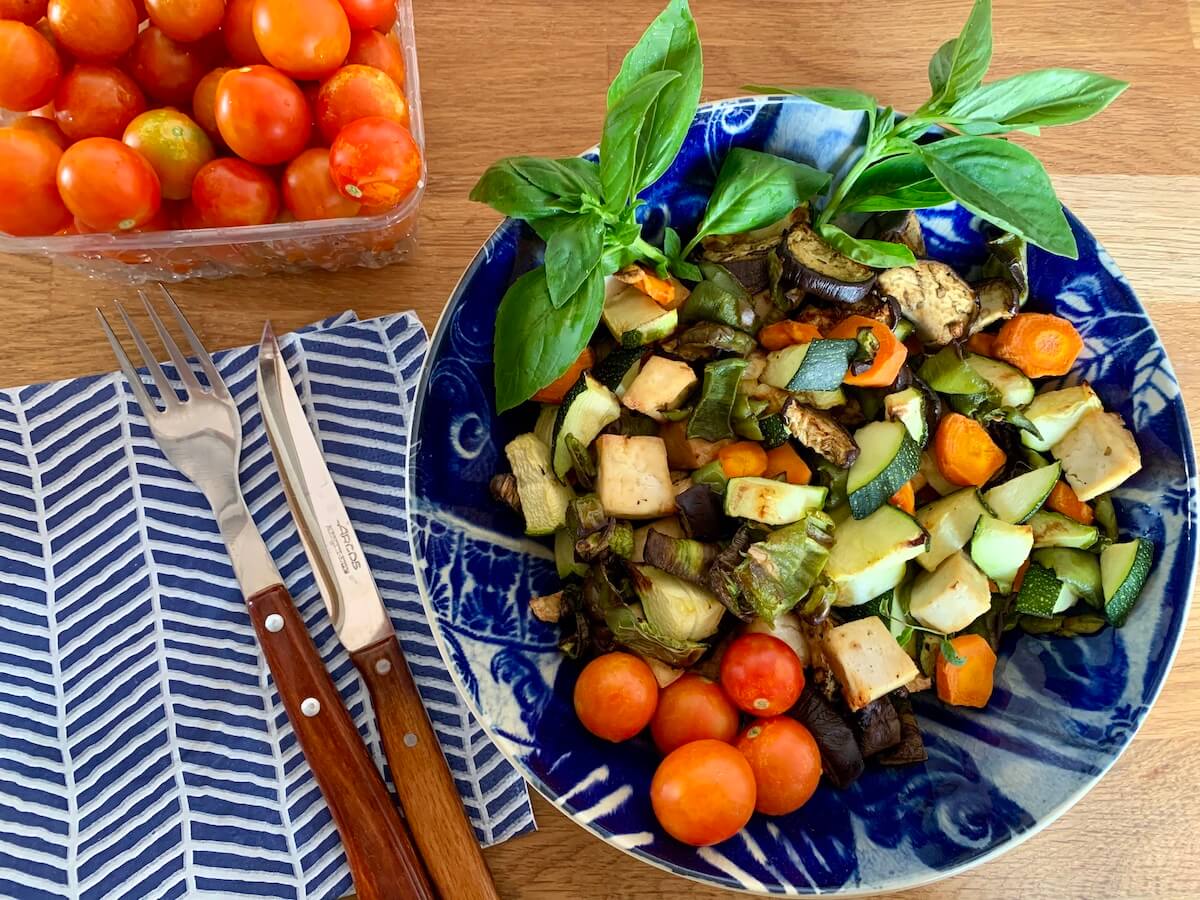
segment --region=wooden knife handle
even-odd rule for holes
[[[498,896],[478,842],[395,635],[350,654],[368,688],[381,732],[384,749],[402,807],[431,878],[440,895],[447,900],[497,900]]]
[[[434,900],[434,895],[408,832],[286,588],[280,585],[263,590],[246,600],[259,641],[298,740],[337,826],[359,900]]]

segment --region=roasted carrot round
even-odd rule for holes
[[[767,452],[755,441],[740,441],[723,446],[718,452],[718,457],[725,475],[729,478],[745,476],[760,476],[765,473],[768,463]]]
[[[915,490],[911,481],[906,483],[887,501],[892,505],[911,515],[915,515]]]
[[[997,657],[986,639],[977,634],[966,634],[953,638],[950,642],[962,662],[958,665],[952,665],[940,652],[937,657],[936,670],[937,692],[940,699],[947,704],[982,708],[987,705],[993,689],[994,673]]]
[[[533,395],[532,400],[536,402],[551,404],[560,403],[569,389],[574,385],[583,371],[591,367],[595,361],[595,355],[589,346],[585,348],[575,362],[568,368],[566,372],[549,385],[543,388]]]
[[[789,484],[809,484],[811,477],[811,469],[799,455],[790,443],[785,443],[766,452],[767,465],[763,474],[769,477],[783,474]]]
[[[769,351],[779,350],[796,344],[807,343],[822,337],[819,330],[813,325],[792,320],[783,320],[761,329],[758,334],[758,341]]]
[[[985,332],[980,332],[971,335],[966,344],[967,349],[971,352],[979,355],[991,357],[993,353],[996,336]]]
[[[992,356],[1015,366],[1029,377],[1058,376],[1069,372],[1083,348],[1082,338],[1072,324],[1059,316],[1039,313],[1021,313],[1006,322],[998,333],[992,349]]]
[[[856,339],[861,329],[869,328],[879,344],[871,368],[858,374],[847,373],[844,379],[846,384],[861,387],[886,387],[894,382],[908,356],[908,349],[885,324],[877,320],[858,315],[851,315],[828,332],[829,338]]]
[[[1006,461],[1006,455],[994,442],[984,426],[972,419],[958,413],[949,413],[940,421],[935,438],[934,451],[938,469],[947,480],[956,485],[982,487],[999,471]]]
[[[1069,484],[1060,480],[1053,488],[1046,502],[1047,506],[1051,509],[1067,516],[1084,525],[1091,525],[1094,521],[1094,513],[1092,507],[1085,502],[1080,500]]]

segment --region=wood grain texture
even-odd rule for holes
[[[460,274],[499,217],[465,198],[484,166],[503,154],[573,154],[598,142],[606,88],[629,45],[661,7],[659,0],[458,3],[451,0],[415,0],[431,179],[420,223],[420,246],[408,263],[381,270],[182,285],[175,293],[210,347],[256,342],[266,317],[285,330],[352,307],[363,317],[413,308],[431,328]],[[1047,132],[1033,143],[1068,203],[1113,253],[1157,322],[1191,409],[1200,409],[1200,114],[1197,0],[995,0],[995,76],[1056,64],[1095,69],[1127,79],[1134,87],[1097,120]],[[1200,793],[1200,615],[1193,615],[1163,694],[1130,749],[1096,788],[1057,822],[1012,852],[973,871],[907,894],[919,898],[1171,898],[1200,895],[1200,808],[1190,799]],[[965,18],[968,0],[803,0],[692,0],[706,52],[705,98],[735,95],[745,82],[851,85],[876,92],[899,108],[912,108],[924,98],[926,60]],[[94,323],[90,307],[132,290],[94,281],[43,260],[0,259],[0,306],[3,310],[0,386],[112,370],[111,353]],[[537,798],[540,833],[486,851],[504,900],[730,896],[672,878],[601,843]]]

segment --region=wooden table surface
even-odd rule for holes
[[[606,88],[625,51],[661,6],[658,0],[610,0],[604,3],[497,0],[487,3],[416,0],[416,17],[431,177],[420,222],[420,246],[408,262],[382,270],[186,284],[176,293],[211,347],[252,343],[269,316],[278,328],[294,328],[352,306],[363,318],[414,307],[431,328],[465,265],[498,220],[494,213],[465,199],[476,177],[496,157],[520,153],[567,156],[598,141]],[[1035,145],[1065,201],[1108,247],[1152,313],[1193,410],[1200,407],[1200,108],[1200,0],[996,0],[994,77],[1057,64],[1097,70],[1131,81],[1134,87],[1096,121],[1046,133]],[[1181,897],[1200,893],[1200,615],[1194,616],[1163,694],[1132,746],[1100,784],[1056,823],[1009,854],[968,873],[905,895],[915,897]],[[804,0],[693,0],[705,52],[705,99],[736,95],[743,82],[852,85],[871,91],[900,109],[912,109],[926,97],[925,64],[938,43],[956,34],[970,4],[965,0]],[[92,306],[133,292],[42,260],[0,257],[0,385],[7,386],[112,369],[109,350],[94,323]],[[587,898],[718,897],[722,893],[672,878],[607,847],[535,797],[540,832],[487,851],[504,898]]]

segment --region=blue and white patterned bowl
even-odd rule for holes
[[[556,651],[557,629],[531,617],[527,598],[557,589],[550,550],[524,537],[514,516],[489,499],[488,480],[501,465],[504,443],[533,424],[529,413],[494,413],[492,347],[495,310],[510,281],[538,261],[541,247],[528,229],[510,220],[500,226],[467,269],[434,334],[412,429],[410,520],[421,589],[448,667],[486,729],[538,790],[582,826],[646,862],[716,885],[768,894],[866,893],[907,888],[958,872],[1015,845],[1058,817],[1100,778],[1129,743],[1161,688],[1181,636],[1191,592],[1196,554],[1196,479],[1192,444],[1177,382],[1153,326],[1112,259],[1079,222],[1070,218],[1081,249],[1078,263],[1032,250],[1030,260],[1034,304],[1072,319],[1087,344],[1073,380],[1085,379],[1135,428],[1145,468],[1117,492],[1119,520],[1128,532],[1150,536],[1159,550],[1143,597],[1125,627],[1082,639],[1039,639],[1010,632],[1003,645],[991,705],[982,711],[946,707],[926,695],[916,701],[930,756],[920,767],[872,768],[847,792],[823,786],[805,807],[784,819],[755,818],[741,834],[714,848],[692,849],[667,838],[653,817],[647,791],[658,756],[645,739],[618,747],[594,739],[576,722],[570,697],[578,668]],[[861,114],[838,112],[791,97],[728,100],[702,106],[675,166],[647,195],[649,232],[669,223],[686,232],[698,220],[720,162],[733,145],[762,149],[831,170],[844,169],[859,140]],[[955,205],[921,213],[931,256],[968,270],[984,258],[977,218]]]

